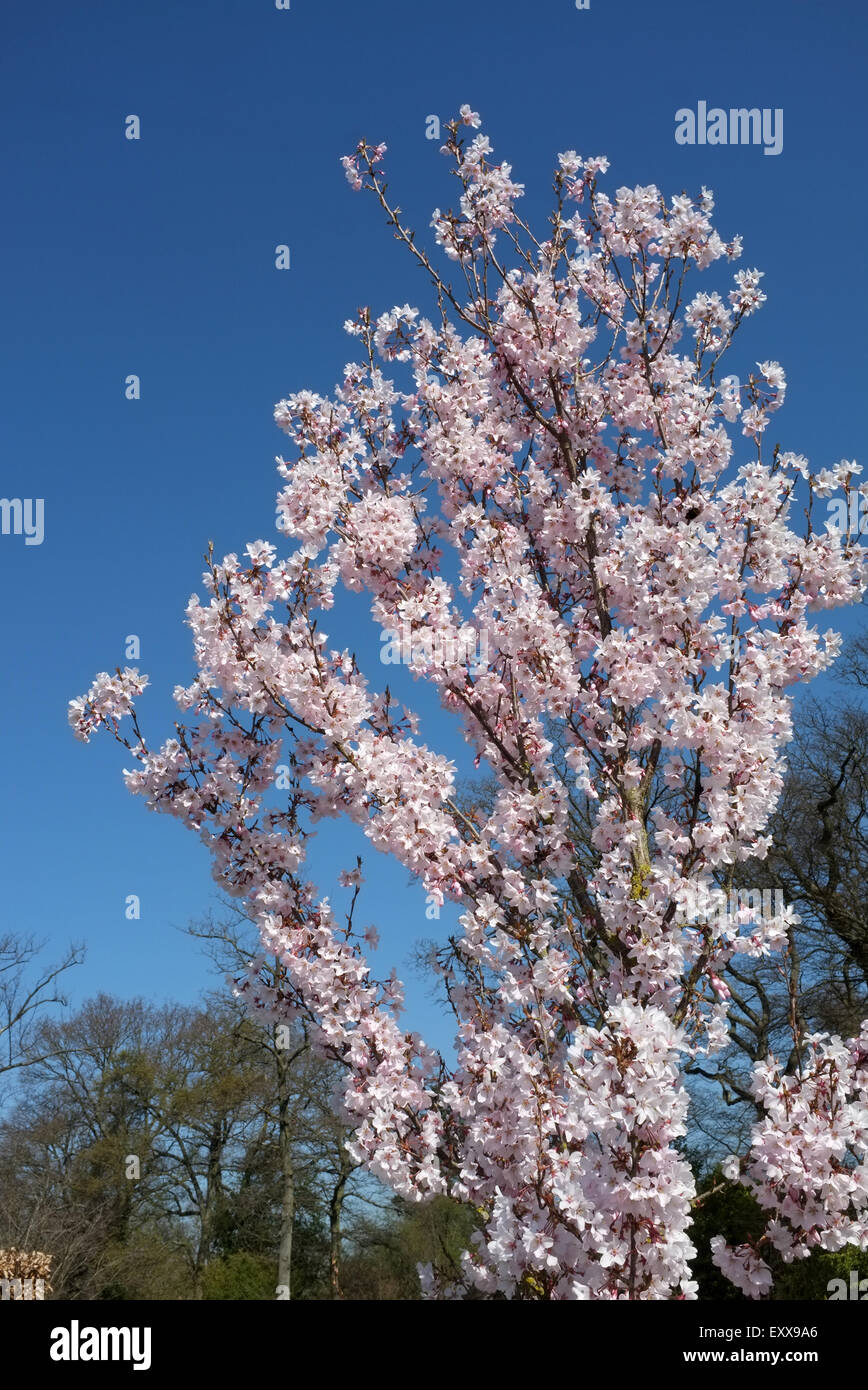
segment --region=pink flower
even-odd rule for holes
[[[459,1271],[426,1271],[427,1295],[591,1300],[691,1298],[693,1173],[680,1152],[689,1121],[684,1069],[728,1042],[731,961],[780,954],[796,919],[789,905],[763,913],[716,890],[733,866],[764,855],[792,731],[790,687],[823,672],[837,653],[836,635],[819,636],[815,612],[856,601],[868,582],[862,549],[801,526],[793,490],[823,494],[851,485],[851,462],[813,473],[801,455],[763,453],[764,430],[786,391],[783,367],[769,359],[743,386],[719,364],[742,320],[764,303],[759,270],[739,270],[729,291],[716,266],[742,249],[714,227],[712,194],[668,196],[654,184],[598,188],[608,161],[560,154],[554,217],[530,236],[515,209],[524,189],[481,134],[458,142],[456,208],[433,214],[434,240],[460,271],[449,284],[436,276],[429,318],[408,303],[351,321],[361,361],[347,363],[331,396],[299,390],[274,407],[289,453],[277,461],[277,545],[261,540],[209,567],[187,610],[197,674],[175,693],[185,720],[159,748],[145,744],[134,704],[148,682],[134,669],[99,675],[69,713],[80,739],[105,726],[133,755],[127,787],[195,832],[210,850],[216,880],[258,924],[263,952],[235,986],[263,1022],[303,1019],[319,1053],[340,1063],[353,1158],[408,1201],[444,1194],[472,1209],[475,1236]],[[726,1177],[746,1183],[769,1220],[754,1246],[711,1243],[716,1264],[750,1298],[770,1292],[769,1250],[786,1261],[868,1240],[868,1024],[855,1039],[818,1036],[806,1042],[798,1074],[762,1058],[751,1080],[759,1117],[745,1153],[725,1161]],[[343,922],[304,876],[307,845],[318,820],[343,815],[419,884],[426,914],[450,913],[434,956],[456,1024],[455,1055],[440,1055],[399,1024],[403,990],[394,972],[378,980],[363,948],[377,949],[377,931],[355,932],[352,891]],[[332,608],[360,595],[389,656],[361,670],[364,645],[330,638]],[[459,786],[463,764],[426,741],[437,706],[487,780],[484,794],[469,800]],[[341,161],[352,188],[376,184],[385,147],[361,145]],[[429,689],[417,716],[396,698],[391,662]],[[356,868],[337,875],[344,890],[362,885]],[[279,991],[261,961],[283,963]],[[460,121],[478,129],[479,115],[463,105]],[[416,245],[391,210],[399,240]],[[588,827],[577,846],[576,808]]]

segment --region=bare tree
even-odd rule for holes
[[[61,976],[84,959],[84,946],[72,944],[57,964],[33,966],[46,944],[36,940],[34,936],[6,933],[0,937],[0,1073],[9,1072],[32,1064],[40,1058],[39,1049],[34,1049],[33,1042],[43,1010],[53,1005],[65,1007],[69,1001],[60,985]]]

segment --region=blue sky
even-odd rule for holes
[[[140,706],[152,742],[172,732],[171,688],[193,674],[183,607],[199,583],[208,539],[219,555],[274,534],[275,458],[287,442],[271,421],[274,402],[303,386],[328,393],[354,349],[341,326],[358,305],[430,304],[423,275],[393,241],[372,202],[350,191],[338,161],[362,136],[387,142],[390,185],[409,221],[425,234],[433,206],[449,206],[454,182],[424,126],[431,113],[446,119],[468,100],[527,192],[523,211],[543,217],[557,151],[609,155],[611,185],[656,182],[669,193],[714,188],[720,231],[745,237],[744,265],[764,268],[767,303],[745,329],[729,370],[746,373],[758,359],[777,358],[789,374],[788,402],[776,421],[781,441],[823,467],[843,457],[865,460],[866,11],[853,0],[826,8],[800,0],[732,0],[726,5],[596,0],[583,12],[570,0],[503,3],[293,0],[288,12],[265,0],[43,3],[5,6],[0,63],[2,153],[2,496],[45,499],[45,538],[41,546],[0,535],[5,642],[0,721],[6,792],[2,839],[3,927],[48,937],[56,954],[71,937],[87,940],[88,960],[69,981],[76,1002],[97,990],[188,1000],[212,981],[202,952],[176,930],[216,905],[206,850],[171,818],[152,815],[122,786],[123,751],[103,737],[83,748],[67,728],[67,704],[101,670],[125,664],[124,638],[136,633],[153,687]],[[378,923],[384,974],[394,961],[408,982],[408,1023],[443,1041],[446,1022],[404,966],[415,941],[432,933],[422,894],[399,868],[368,852],[362,918]],[[769,157],[758,147],[676,145],[675,110],[698,104],[783,109],[783,152]],[[317,840],[311,872],[324,892],[365,842],[344,827],[326,826]],[[358,601],[330,629],[335,645],[353,644],[376,680],[377,632],[360,640]],[[444,717],[431,720],[444,752],[461,753]],[[290,245],[292,269],[275,270],[274,246]],[[141,921],[125,920],[125,897],[141,896]],[[141,140],[123,138],[127,115],[141,118]],[[139,375],[142,399],[125,400],[124,380]],[[859,612],[835,623],[852,632],[863,618]]]

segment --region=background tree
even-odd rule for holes
[[[36,1060],[38,1056],[31,1045],[42,1012],[54,1006],[65,1007],[67,999],[62,987],[61,977],[84,958],[84,948],[80,945],[72,945],[57,965],[35,965],[44,946],[32,936],[8,932],[0,936],[0,1074],[11,1072]]]
[[[32,1039],[33,1058],[21,1085],[21,1099],[0,1126],[0,1161],[4,1170],[2,1213],[4,1232],[20,1244],[26,1234],[55,1255],[54,1297],[95,1298],[118,1285],[121,1267],[129,1265],[127,1250],[133,1229],[145,1224],[162,1181],[151,1153],[155,1132],[142,1099],[142,1077],[179,1024],[179,1010],[160,1011],[137,1000],[126,1004],[101,994],[67,1020],[44,1020]],[[141,1166],[141,1178],[131,1177],[130,1156]]]
[[[732,1135],[749,1127],[761,1109],[751,1090],[752,1068],[771,1051],[787,1059],[787,1070],[797,1067],[800,1042],[807,1034],[827,1030],[845,1037],[855,1033],[868,1011],[868,904],[865,887],[868,872],[867,767],[865,754],[868,719],[863,702],[852,694],[852,687],[866,682],[865,664],[868,641],[862,636],[850,643],[835,674],[835,685],[826,701],[805,701],[797,719],[781,801],[769,822],[771,842],[766,859],[752,859],[730,870],[719,882],[735,903],[777,896],[795,909],[800,919],[789,927],[786,953],[781,960],[729,962],[723,977],[731,994],[731,1044],[711,1062],[693,1067],[694,1073],[719,1084],[728,1112],[723,1118],[706,1088],[694,1092],[695,1113],[718,1155],[734,1146]]]
[[[296,1217],[296,1189],[300,1179],[309,1195],[313,1191],[328,1214],[329,1286],[332,1297],[340,1297],[343,1228],[347,1205],[377,1201],[377,1184],[361,1179],[360,1164],[351,1158],[346,1145],[351,1129],[340,1117],[339,1083],[343,1069],[313,1052],[304,1020],[274,1025],[249,1025],[246,1034],[264,1053],[264,1066],[273,1073],[273,1096],[263,1110],[262,1125],[276,1127],[281,1180],[278,1264],[278,1286],[285,1291],[292,1290],[292,1251]],[[205,942],[209,958],[228,980],[249,982],[253,972],[260,988],[269,993],[281,990],[286,974],[279,958],[263,954],[257,930],[248,917],[226,905],[220,921],[210,917],[188,929],[191,935]],[[350,931],[358,884],[347,916]]]

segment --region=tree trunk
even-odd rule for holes
[[[206,1185],[202,1210],[199,1239],[195,1262],[194,1279],[195,1298],[200,1301],[203,1297],[202,1274],[213,1253],[216,1219],[219,1210],[223,1192],[222,1175],[222,1162],[224,1143],[222,1128],[218,1122],[212,1131],[209,1139],[206,1175]]]
[[[290,1115],[290,1060],[285,1051],[278,1049],[275,1054],[276,1058],[278,1085],[278,1134],[280,1165],[282,1178],[281,1214],[278,1255],[278,1282],[279,1296],[283,1299],[291,1298],[291,1268],[295,1190],[292,1145],[292,1129]]]
[[[340,1285],[341,1259],[341,1243],[342,1237],[341,1224],[346,1185],[353,1166],[342,1147],[338,1179],[332,1193],[329,1208],[329,1269],[330,1291],[332,1299],[340,1299],[342,1295]]]

